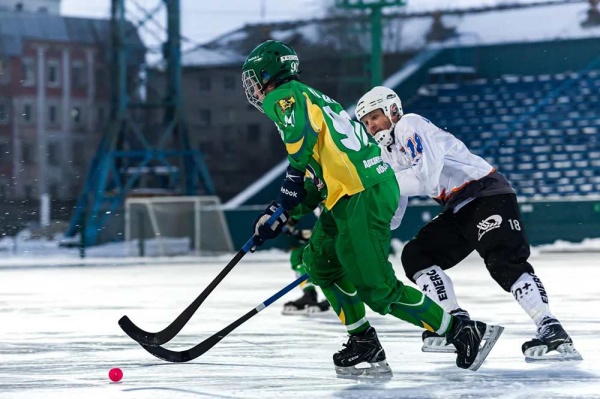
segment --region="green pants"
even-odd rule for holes
[[[304,274],[307,273],[306,268],[303,262],[303,254],[305,249],[308,244],[305,244],[298,247],[291,248],[290,260],[292,269],[295,273],[297,277],[299,277]],[[315,288],[313,283],[309,280],[305,280],[300,286],[303,290],[314,290]]]
[[[368,328],[368,323],[365,317],[364,303],[380,314],[390,314],[419,326],[444,334],[450,324],[450,316],[444,313],[442,309],[418,290],[405,285],[396,278],[394,270],[388,259],[391,236],[390,222],[398,204],[399,191],[396,179],[389,179],[352,196],[341,198],[331,210],[323,212],[317,222],[308,245],[305,250],[303,260],[312,281],[321,287],[327,298],[349,332],[357,332]]]

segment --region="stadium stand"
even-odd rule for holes
[[[529,75],[505,75],[495,79],[482,78],[456,83],[430,83],[422,87],[416,96],[405,107],[405,112],[414,112],[429,118],[438,126],[454,134],[508,177],[519,196],[538,198],[581,195],[600,191],[600,139],[598,133],[600,129],[600,69],[551,74]]]

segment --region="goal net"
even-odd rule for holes
[[[227,223],[218,196],[169,196],[163,197],[127,198],[125,204],[125,239],[129,255],[148,256],[167,256],[189,254],[210,255],[233,251],[233,246]]]

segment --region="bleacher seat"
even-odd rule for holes
[[[600,191],[600,70],[591,70],[584,73],[574,71],[552,74],[519,76],[515,75],[505,75],[495,79],[480,79],[476,81],[449,85],[433,85],[427,93],[440,93],[437,97],[429,95],[420,95],[407,107],[409,112],[416,112],[427,117],[432,116],[432,121],[464,141],[474,152],[483,156],[509,178],[520,195],[536,197],[551,195],[566,195],[587,194]]]

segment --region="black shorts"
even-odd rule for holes
[[[445,210],[424,226],[403,250],[402,261],[407,277],[414,282],[414,275],[422,270],[432,266],[438,266],[445,270],[456,265],[475,249],[483,259],[491,275],[507,292],[513,284],[524,272],[535,272],[527,260],[530,254],[530,250],[515,194],[499,194],[487,197],[476,198],[455,213],[453,209]]]

